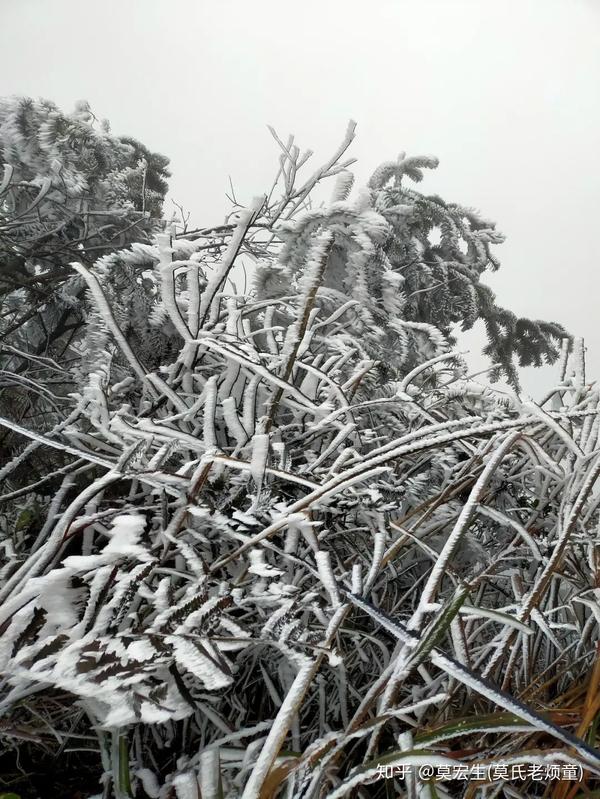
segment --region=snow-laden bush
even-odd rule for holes
[[[98,737],[106,797],[299,797],[386,796],[452,796],[451,786],[391,777],[387,787],[377,768],[383,764],[578,763],[591,775],[600,775],[600,757],[588,736],[597,708],[594,684],[572,693],[595,662],[600,606],[598,559],[599,392],[585,381],[580,343],[569,361],[566,338],[556,388],[538,405],[470,380],[463,362],[450,348],[449,330],[470,297],[472,320],[492,311],[474,298],[485,293],[478,282],[497,236],[472,213],[426,198],[444,219],[446,242],[434,254],[447,282],[438,324],[418,319],[401,249],[421,258],[432,224],[428,203],[401,187],[403,174],[416,179],[431,159],[406,159],[379,169],[369,187],[352,199],[343,148],[298,190],[293,181],[301,156],[290,142],[283,152],[284,199],[259,198],[215,229],[160,234],[153,245],[138,244],[101,258],[92,268],[72,263],[88,287],[89,314],[85,337],[75,343],[78,390],[62,403],[62,418],[42,435],[6,418],[2,424],[31,443],[1,470],[8,489],[1,498],[14,525],[4,531],[0,597],[2,712],[17,726],[30,714],[53,714],[38,702],[51,692],[73,697],[73,726],[85,715]],[[42,446],[60,451],[66,464],[41,478],[53,495],[33,536],[19,529],[25,488],[10,483],[11,472]],[[332,203],[308,211],[303,205],[318,180],[337,174]],[[237,259],[255,261],[253,289],[240,293],[230,279]],[[522,343],[505,341],[499,364],[505,370]],[[467,277],[457,291],[450,270]]]

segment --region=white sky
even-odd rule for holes
[[[95,3],[78,0],[0,0],[0,69],[3,93],[47,97],[69,112],[77,99],[88,99],[96,116],[109,118],[114,133],[131,135],[171,158],[171,195],[191,211],[198,225],[220,221],[227,206],[224,196],[230,174],[241,202],[269,188],[276,164],[277,148],[265,126],[271,123],[282,137],[293,131],[301,147],[316,150],[315,159],[328,157],[340,140],[350,117],[359,123],[351,154],[360,159],[354,170],[362,183],[379,163],[399,153],[438,155],[441,166],[421,184],[421,189],[479,209],[509,237],[496,251],[504,268],[488,280],[502,304],[521,315],[558,321],[587,341],[589,375],[600,377],[600,325],[597,320],[600,273],[597,237],[600,195],[600,0],[253,0],[104,0]],[[528,373],[524,380],[525,389],[537,395],[551,377]],[[472,333],[466,341],[476,350],[482,337]]]

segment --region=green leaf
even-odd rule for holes
[[[534,631],[528,626],[515,617],[507,613],[487,608],[480,608],[465,604],[459,608],[459,613],[470,616],[488,618],[512,627],[527,635],[531,635]]]
[[[410,667],[414,668],[422,663],[441,640],[450,628],[451,624],[468,596],[469,590],[467,586],[459,583],[453,595],[437,617],[432,622],[428,629],[424,633],[423,637],[417,646],[410,660]]]
[[[15,527],[15,532],[19,532],[27,529],[32,523],[34,519],[35,515],[31,508],[26,508],[21,511],[16,520]],[[0,795],[0,798],[4,795]]]
[[[532,724],[512,713],[504,712],[498,712],[489,714],[457,719],[415,736],[415,745],[422,746],[429,746],[440,741],[444,741],[473,733],[485,733],[513,731],[531,732],[535,730]]]

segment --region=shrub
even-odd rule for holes
[[[499,338],[501,320],[511,320],[478,281],[500,236],[472,212],[404,188],[404,177],[418,179],[433,159],[403,159],[378,170],[367,188],[352,199],[344,154],[353,134],[352,125],[341,148],[300,187],[294,181],[304,158],[291,140],[283,145],[277,191],[236,209],[225,225],[195,231],[164,230],[152,244],[135,243],[89,264],[71,264],[87,285],[89,313],[69,373],[78,388],[62,401],[53,427],[41,435],[7,418],[1,424],[31,443],[1,470],[7,483],[1,599],[3,693],[0,706],[14,726],[45,723],[64,743],[75,730],[97,736],[106,797],[322,797],[405,795],[448,796],[475,786],[380,777],[384,765],[576,764],[588,779],[600,772],[600,755],[593,749],[597,708],[595,640],[599,615],[596,528],[598,521],[598,391],[585,381],[581,341],[569,358],[569,341],[559,326],[515,320]],[[563,348],[556,388],[537,405],[471,379],[449,340],[451,324],[485,318],[498,368],[515,384],[514,358],[554,359]],[[41,447],[59,451],[65,463],[28,486],[10,476]],[[336,178],[331,204],[307,209],[313,187],[329,175]],[[229,277],[238,261],[254,262],[252,290],[240,292]],[[429,240],[435,225],[443,227],[439,246]],[[544,790],[530,779],[528,796]]]

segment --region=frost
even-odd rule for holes
[[[283,571],[274,567],[269,566],[265,561],[264,556],[264,551],[261,549],[253,549],[249,551],[249,556],[251,564],[248,571],[262,577],[276,577],[282,575]]]
[[[208,642],[200,640],[197,644],[180,636],[171,636],[166,640],[173,645],[175,660],[185,669],[198,678],[207,690],[215,690],[231,684],[232,678],[215,665],[214,653],[206,649]],[[206,654],[200,650],[199,646],[205,649]]]
[[[41,101],[0,100],[0,142],[7,161],[0,186],[0,226],[12,277],[0,319],[0,421],[8,448],[0,473],[0,661],[3,677],[0,700],[10,752],[39,745],[74,748],[73,734],[97,749],[106,789],[155,797],[250,799],[273,793],[306,797],[370,792],[376,756],[407,763],[446,763],[437,746],[455,736],[463,751],[479,751],[484,731],[487,761],[506,757],[513,731],[568,749],[595,775],[600,763],[581,726],[581,739],[539,712],[527,686],[544,685],[558,661],[557,697],[588,678],[598,634],[600,392],[585,374],[583,341],[572,344],[558,325],[519,318],[497,304],[483,277],[497,266],[494,247],[503,237],[473,210],[415,190],[436,159],[403,155],[380,166],[366,187],[354,189],[346,152],[354,135],[354,122],[331,159],[304,170],[312,154],[272,131],[281,157],[273,189],[214,224],[197,227],[160,218],[160,157],[99,127],[87,106],[68,117]],[[555,387],[535,404],[519,400],[517,367],[561,358]],[[489,370],[472,376],[462,353],[451,350],[451,334],[479,323],[486,330]],[[333,177],[330,203],[314,202],[313,189]],[[415,778],[405,790],[416,795],[428,789]],[[382,754],[400,733],[401,752]],[[503,376],[510,389],[494,387],[488,379]],[[132,791],[117,783],[126,779],[126,746]],[[24,729],[26,745],[9,732]],[[423,749],[412,751],[417,730]]]
[[[145,520],[142,516],[120,515],[115,518],[113,522],[113,526],[109,533],[110,540],[103,550],[105,554],[112,554],[125,555],[142,559],[147,559],[148,555],[147,551],[138,543],[144,531],[145,525]]]

